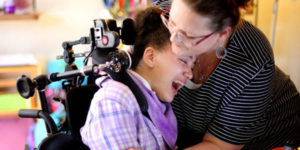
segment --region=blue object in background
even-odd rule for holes
[[[42,141],[43,140],[47,137],[47,134],[46,125],[43,119],[41,119],[37,121],[34,129],[34,140],[35,148],[37,148]],[[61,105],[61,106],[58,110],[54,112],[50,115],[54,121],[57,126],[59,125],[61,119],[65,117],[66,115],[66,113],[65,113],[63,105]]]
[[[47,65],[47,71],[49,74],[53,73],[58,72],[60,73],[65,72],[65,66],[68,65],[64,62],[65,61],[61,59],[59,60],[50,60]],[[48,85],[48,88],[57,89],[62,89],[62,84],[63,80],[61,81],[52,82],[52,83]],[[83,58],[76,58],[76,60],[74,62],[76,65],[78,69],[79,69],[83,67]],[[85,78],[85,82],[84,80],[83,84],[87,84],[87,80]]]
[[[47,137],[47,133],[45,123],[43,119],[39,119],[33,127],[32,131],[34,141],[31,140],[33,139],[26,139],[28,140],[27,143],[32,147],[34,146],[36,149],[38,146],[42,141],[44,139]],[[49,74],[58,72],[59,73],[65,72],[65,68],[66,64],[64,61],[65,60],[52,60],[48,62],[47,67],[47,73]],[[67,116],[66,115],[63,104],[57,110],[50,114],[56,125],[58,126],[62,118],[64,118]],[[53,83],[49,84],[47,88],[54,89],[62,89],[62,84],[63,80],[60,81],[52,82]],[[82,68],[83,66],[83,58],[76,58],[75,63],[78,69]],[[87,78],[85,78],[84,82],[81,84],[83,85],[87,84]]]
[[[115,1],[113,0],[104,0],[105,5],[108,10],[112,5],[113,5]]]

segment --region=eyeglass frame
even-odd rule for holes
[[[181,39],[180,41],[186,46],[189,47],[194,47],[198,45],[202,42],[207,39],[212,35],[216,32],[215,31],[207,35],[204,35],[196,37],[187,37],[186,33],[182,32],[184,31],[179,31],[177,30],[176,36],[177,34],[176,38],[178,38],[179,33],[185,37],[185,39],[194,40],[192,39],[202,38],[196,42],[190,44],[190,46],[187,45],[185,41]],[[171,4],[168,8],[161,13],[161,17],[162,21],[165,26],[169,31],[171,34],[171,35],[175,33],[176,30],[173,30],[171,33],[171,30],[168,24],[169,24],[169,18],[168,20],[165,16],[168,11],[170,11],[171,7]]]

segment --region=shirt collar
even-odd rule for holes
[[[144,86],[148,89],[152,91],[152,89],[148,81],[136,72],[130,69],[127,70],[131,73],[133,74],[131,75],[133,75],[141,81]]]

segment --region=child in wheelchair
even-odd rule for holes
[[[129,79],[138,89],[142,95],[138,96],[134,93],[133,89],[121,82],[114,80],[109,76],[100,77],[96,80],[96,84],[100,89],[95,93],[91,103],[85,123],[80,131],[83,143],[93,150],[98,149],[128,149],[132,148],[139,149],[175,149],[177,136],[177,122],[170,103],[179,90],[192,76],[191,69],[195,60],[195,56],[177,56],[171,51],[170,34],[168,30],[164,25],[161,19],[160,15],[162,11],[156,7],[152,6],[137,13],[134,19],[137,32],[137,36],[132,54],[132,68],[125,71]]]

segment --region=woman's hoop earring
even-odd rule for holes
[[[227,49],[224,47],[222,46],[218,48],[216,52],[216,54],[217,58],[221,59],[225,57],[227,53]]]

